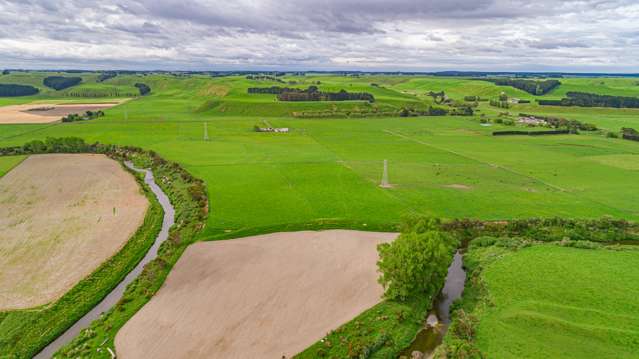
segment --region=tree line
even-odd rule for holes
[[[487,79],[476,79],[479,80],[491,82],[499,86],[508,86],[516,88],[537,96],[543,95],[549,92],[560,85],[562,83],[557,80],[545,80],[541,81],[533,80],[520,79],[500,78],[491,78]]]
[[[8,97],[27,96],[34,95],[38,93],[39,89],[35,87],[29,85],[9,84],[0,84],[0,97]]]
[[[246,79],[250,80],[265,81],[272,81],[277,82],[284,83],[284,81],[274,76],[266,75],[248,75],[247,74]]]
[[[83,80],[79,77],[72,77],[54,76],[50,76],[43,79],[43,84],[48,87],[56,90],[60,90],[74,86],[80,83]]]
[[[566,92],[567,97],[560,100],[538,100],[539,105],[562,106],[596,107],[628,108],[639,108],[639,98],[635,97],[616,96],[593,94],[594,93],[576,92]]]
[[[371,102],[375,101],[374,96],[372,94],[364,92],[351,93],[343,89],[338,92],[323,92],[319,90],[317,86],[310,86],[306,89],[271,86],[273,87],[257,88],[248,88],[248,94],[273,94],[277,95],[277,99],[281,101],[349,101],[358,100]]]

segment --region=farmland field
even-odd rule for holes
[[[29,157],[0,180],[0,224],[3,230],[0,236],[0,265],[3,269],[0,275],[0,310],[23,309],[46,304],[57,299],[88,274],[119,250],[140,225],[148,205],[132,177],[120,168],[117,163],[99,155],[76,155],[37,155]]]
[[[209,204],[209,219],[197,238],[203,241],[234,238],[280,231],[328,228],[376,230],[392,230],[406,213],[448,218],[472,218],[484,220],[503,220],[534,217],[597,218],[607,217],[639,221],[639,202],[634,194],[639,193],[639,143],[618,138],[622,127],[639,128],[639,109],[539,106],[536,99],[561,99],[569,90],[621,96],[639,96],[635,78],[561,78],[562,85],[540,97],[514,88],[465,77],[307,74],[282,76],[279,81],[250,79],[242,75],[214,77],[206,75],[122,74],[98,83],[96,73],[81,73],[82,83],[58,92],[42,86],[42,79],[52,73],[13,73],[0,78],[0,82],[30,84],[41,89],[39,95],[0,99],[1,106],[31,103],[104,103],[136,98],[105,110],[105,117],[72,123],[0,125],[0,147],[21,146],[30,141],[56,137],[79,137],[86,141],[140,147],[181,165],[192,175],[205,181]],[[540,130],[516,123],[520,113],[559,117],[594,124],[598,130],[548,136],[492,136],[494,130]],[[368,92],[376,101],[279,101],[275,94],[247,94],[249,88],[275,86],[304,89],[315,85],[322,91]],[[503,93],[512,98],[532,101],[499,108],[478,100],[472,116],[400,116],[402,109],[424,110],[432,106],[451,108],[473,95],[487,100],[499,97]],[[22,158],[0,157],[0,175],[15,165]],[[289,127],[288,133],[256,133],[254,127]],[[440,105],[428,92],[444,91],[452,105]],[[134,84],[142,82],[152,89],[148,95],[140,96]],[[387,161],[389,186],[380,187],[384,166]],[[492,348],[492,336],[482,336],[481,347]],[[12,331],[6,322],[0,333]],[[615,351],[610,342],[601,345]],[[508,278],[495,278],[495,285]]]
[[[499,255],[490,255],[491,249],[481,249],[471,255],[480,257],[483,268],[482,275],[491,304],[477,314],[478,320],[476,339],[477,346],[486,357],[499,358],[634,358],[639,350],[639,316],[639,304],[636,299],[639,293],[636,287],[627,285],[639,281],[639,271],[630,264],[639,261],[639,251],[634,250],[620,251],[601,249],[594,250],[570,248],[553,245],[541,245]]]
[[[157,295],[123,327],[116,338],[116,349],[122,358],[136,358],[150,355],[156,358],[194,358],[258,356],[267,357],[291,357],[322,337],[328,332],[379,302],[383,290],[376,280],[377,244],[389,241],[398,235],[391,233],[340,231],[277,233],[234,240],[194,244],[186,251]],[[207,338],[206,342],[192,341],[193,335]]]

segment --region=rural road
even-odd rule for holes
[[[86,328],[104,312],[108,311],[121,297],[126,288],[142,271],[145,265],[157,257],[157,253],[161,243],[168,238],[169,230],[174,223],[174,216],[175,212],[168,197],[155,182],[151,170],[136,168],[132,163],[127,161],[125,165],[132,170],[145,173],[145,182],[152,191],[163,208],[164,214],[162,226],[161,230],[152,246],[144,257],[136,266],[100,303],[87,313],[65,332],[47,346],[33,358],[40,359],[48,359],[52,357],[55,352],[68,343],[79,334],[82,329]]]

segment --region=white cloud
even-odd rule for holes
[[[258,68],[412,70],[474,69],[481,70],[636,71],[639,61],[639,32],[635,29],[639,19],[639,4],[630,0],[532,1],[514,0],[395,0],[297,0],[228,1],[180,0],[108,0],[98,3],[83,0],[53,1],[36,0],[24,1],[0,0],[0,67],[23,68],[92,68],[203,69]]]

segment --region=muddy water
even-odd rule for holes
[[[417,351],[424,353],[424,357],[427,358],[431,356],[437,346],[441,343],[450,323],[450,307],[455,300],[461,297],[464,287],[466,276],[463,266],[462,256],[459,250],[454,256],[453,261],[449,267],[444,287],[434,302],[433,310],[429,313],[425,327],[419,332],[411,345],[399,354],[410,359],[412,352]]]
[[[115,305],[122,295],[127,286],[141,273],[144,266],[149,262],[157,257],[157,253],[161,243],[168,238],[169,229],[174,223],[174,209],[166,195],[155,182],[152,172],[149,170],[136,168],[131,162],[124,162],[127,167],[138,172],[145,173],[144,181],[152,191],[161,205],[164,211],[163,221],[161,230],[152,246],[144,257],[128,275],[97,305],[60,336],[41,351],[35,358],[40,359],[51,358],[55,352],[68,343],[79,334],[81,330],[89,326],[91,322],[99,318],[102,313],[105,312]]]

